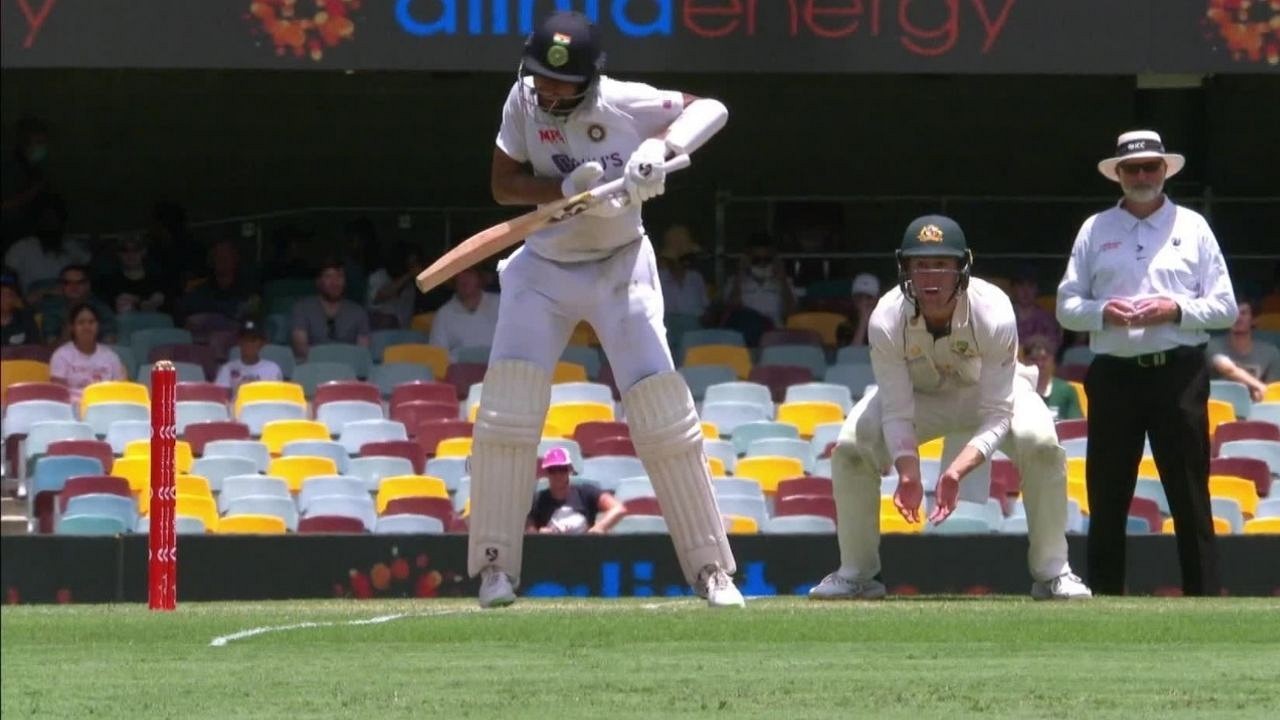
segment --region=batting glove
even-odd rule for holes
[[[599,184],[604,174],[603,166],[598,162],[592,161],[581,164],[563,179],[561,186],[562,195],[567,198],[589,190]]]
[[[626,188],[634,203],[641,203],[663,194],[665,190],[665,163],[667,151],[665,141],[651,138],[644,141],[628,160],[624,170]]]

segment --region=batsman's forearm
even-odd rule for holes
[[[537,177],[525,172],[520,172],[494,178],[492,184],[492,193],[496,202],[503,205],[538,205],[557,201],[563,199],[561,187],[562,179]]]

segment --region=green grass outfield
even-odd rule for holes
[[[470,600],[187,603],[172,614],[151,613],[141,606],[4,606],[0,684],[4,720],[23,718],[219,718],[600,718],[638,717],[809,718],[1247,718],[1280,717],[1280,599],[1109,599],[1075,603],[1036,603],[1024,598],[911,598],[869,603],[814,603],[795,598],[753,600],[745,611],[711,611],[693,599],[526,601],[500,611],[477,612]],[[265,627],[277,628],[251,636],[242,632]]]

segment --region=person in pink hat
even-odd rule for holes
[[[608,532],[626,513],[625,507],[612,494],[589,482],[572,483],[570,477],[573,471],[572,458],[563,447],[550,448],[541,461],[540,468],[549,480],[549,487],[537,493],[526,523],[526,531],[530,533],[597,534]]]

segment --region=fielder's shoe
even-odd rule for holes
[[[834,571],[826,577],[809,591],[809,598],[817,600],[870,599],[883,599],[886,595],[886,589],[884,584],[874,579],[862,581],[848,579]]]
[[[510,577],[504,572],[496,568],[488,567],[481,571],[481,582],[478,599],[481,608],[505,607],[511,605],[516,599],[515,591]]]
[[[1067,572],[1046,582],[1035,582],[1032,587],[1031,594],[1034,600],[1077,599],[1092,598],[1091,591],[1075,573]]]
[[[745,603],[744,598],[736,587],[730,575],[723,570],[717,565],[706,565],[700,572],[697,581],[696,589],[699,595],[707,600],[709,606],[714,608],[723,607],[743,607]]]

